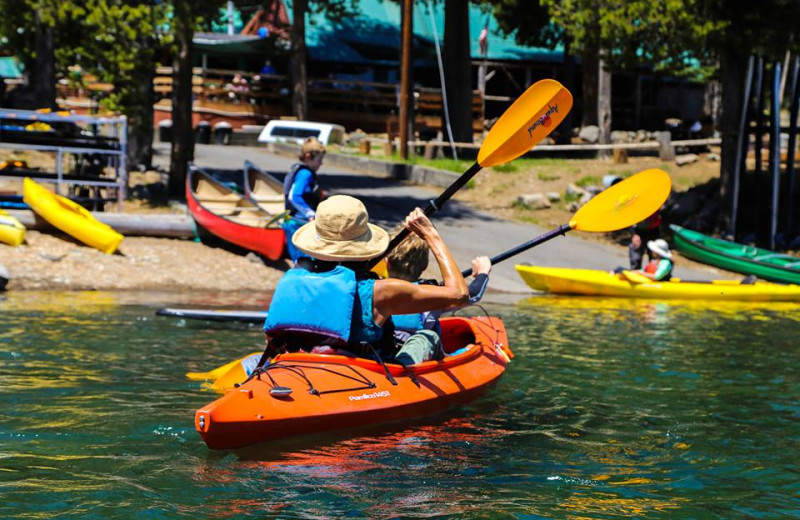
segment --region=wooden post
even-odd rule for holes
[[[778,217],[780,194],[780,167],[781,163],[780,150],[780,111],[781,81],[782,77],[781,70],[781,61],[775,61],[773,67],[773,80],[771,102],[770,148],[769,152],[770,160],[770,167],[772,175],[771,203],[769,248],[774,250],[776,246],[776,238],[778,227]]]
[[[362,154],[366,155],[370,155],[371,149],[371,143],[370,141],[366,139],[362,139],[359,143],[359,153]]]
[[[618,148],[613,150],[613,157],[614,163],[623,164],[628,162],[628,153],[627,149]]]
[[[660,146],[659,151],[659,159],[667,161],[675,159],[675,150],[671,142],[671,135],[669,131],[659,131],[657,134],[657,140]]]
[[[611,123],[611,73],[607,68],[606,51],[602,49],[598,69],[598,102],[597,107],[598,125],[600,130],[599,141],[600,144],[606,144],[610,143]],[[599,157],[604,158],[608,157],[608,150],[601,150],[598,154]]]
[[[391,139],[384,143],[384,155],[388,157],[392,156],[395,152],[395,146],[394,141]],[[407,158],[408,149],[406,144],[406,157],[404,158]],[[401,149],[402,147],[402,140],[401,142]]]
[[[399,118],[400,157],[404,160],[408,158],[408,148],[410,117],[410,105],[411,101],[409,93],[410,89],[412,32],[413,0],[403,0],[402,35],[401,76]]]
[[[747,123],[751,97],[751,88],[753,77],[755,61],[755,57],[751,55],[748,61],[748,66],[744,86],[743,100],[738,129],[739,133],[737,138],[736,147],[735,163],[733,167],[732,192],[732,199],[730,221],[728,233],[732,239],[735,239],[737,228],[737,222],[739,195],[741,180],[741,173],[744,165],[749,144],[749,133]]]

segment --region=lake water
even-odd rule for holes
[[[512,304],[487,304],[484,310],[505,320],[516,357],[497,386],[478,401],[432,418],[371,429],[290,439],[237,452],[211,452],[193,428],[193,412],[216,396],[183,376],[187,370],[208,370],[260,347],[263,337],[258,327],[193,322],[153,316],[159,306],[263,306],[263,301],[223,295],[191,296],[94,293],[33,293],[10,293],[0,298],[0,519],[84,518],[443,518],[787,518],[800,516],[800,347],[800,306],[788,304],[665,303],[536,297]]]

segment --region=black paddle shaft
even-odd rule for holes
[[[498,263],[516,255],[560,235],[564,235],[572,229],[569,224],[565,224],[542,235],[522,244],[495,256],[490,259],[492,265],[496,265]],[[462,271],[462,276],[467,277],[473,272],[471,268]]]
[[[430,201],[424,212],[426,216],[430,217],[437,211],[462,187],[470,180],[482,169],[481,165],[476,162],[457,179],[434,200]],[[391,240],[384,254],[369,261],[368,264],[369,268],[374,267],[385,256],[407,237],[410,232],[407,228],[404,228]]]

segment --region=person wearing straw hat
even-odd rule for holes
[[[663,239],[658,239],[647,241],[647,247],[653,257],[645,266],[641,271],[641,275],[656,281],[668,281],[670,280],[673,267],[672,256],[667,242]]]
[[[356,355],[384,360],[394,356],[394,361],[408,365],[432,359],[440,350],[440,340],[434,331],[425,330],[413,335],[397,350],[393,338],[392,315],[418,313],[464,305],[469,299],[467,284],[449,250],[436,229],[420,208],[413,210],[405,220],[405,227],[425,241],[437,261],[443,281],[441,285],[421,285],[394,278],[380,279],[368,269],[368,261],[386,254],[390,239],[386,231],[370,222],[366,207],[358,199],[344,195],[336,195],[320,203],[314,220],[299,228],[292,238],[294,246],[313,259],[313,265],[293,268],[285,274],[276,287],[264,326],[269,354],[326,346],[336,349],[344,349]]]
[[[321,167],[326,150],[324,145],[314,137],[308,137],[303,144],[299,157],[300,162],[293,164],[285,178],[283,187],[285,206],[288,215],[283,224],[286,238],[287,251],[292,261],[296,262],[302,254],[292,243],[292,236],[300,227],[315,218],[316,209],[323,197],[322,191],[318,182],[317,171]]]

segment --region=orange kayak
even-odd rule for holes
[[[210,449],[232,449],[290,436],[356,427],[425,416],[473,399],[495,382],[503,373],[513,354],[508,345],[504,324],[499,317],[448,317],[441,320],[443,345],[447,354],[442,361],[430,361],[409,367],[388,363],[384,366],[372,360],[336,355],[297,353],[279,355],[267,366],[258,370],[241,386],[230,390],[222,397],[196,411],[195,427]]]

